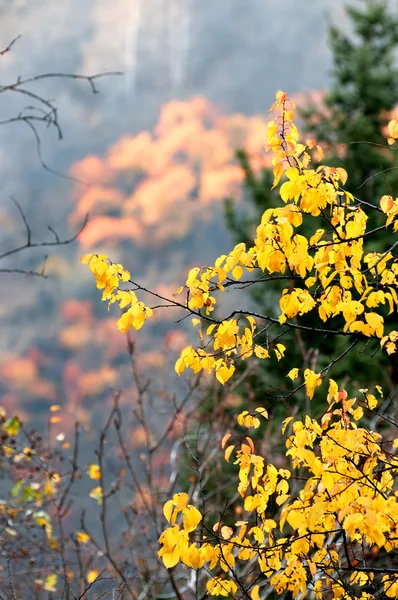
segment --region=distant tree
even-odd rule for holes
[[[376,205],[383,194],[390,194],[392,184],[396,181],[398,164],[397,153],[389,151],[386,141],[387,124],[398,101],[398,69],[394,58],[398,43],[398,18],[390,11],[386,0],[364,0],[360,6],[350,6],[346,8],[351,30],[347,32],[332,24],[329,28],[329,37],[332,53],[333,64],[331,89],[325,96],[322,107],[311,105],[298,111],[301,118],[301,127],[309,137],[314,137],[323,146],[329,165],[344,168],[350,175],[345,188],[355,196],[360,196],[362,204]],[[271,189],[273,176],[270,169],[265,169],[259,174],[252,169],[250,157],[241,149],[236,155],[245,174],[245,200],[242,206],[236,206],[232,199],[225,200],[225,216],[228,227],[236,240],[250,241],[254,234],[254,229],[264,211],[275,204],[279,195],[276,189]],[[312,336],[296,330],[293,334],[298,359],[308,365],[323,367],[322,358],[330,355],[337,351],[343,352],[351,340],[318,337],[315,344]],[[350,353],[344,365],[336,365],[336,376],[350,380],[355,388],[356,375],[366,369],[370,381],[378,380],[380,366],[366,353]],[[249,383],[257,396],[261,396],[270,383],[278,387],[285,385],[278,372],[265,364],[263,368],[256,370],[245,382],[246,389],[240,392],[246,396]],[[371,210],[368,215],[370,229],[381,228],[372,238],[373,248],[383,250],[389,247],[392,237],[382,226],[382,218],[378,210]],[[279,309],[271,292],[253,287],[248,290],[255,306],[261,314],[266,308],[277,316]],[[386,364],[383,376],[391,390],[398,383],[398,366],[396,360]],[[301,228],[306,235],[305,222]]]
[[[118,72],[101,73],[92,75],[83,75],[71,73],[51,72],[39,74],[24,78],[18,76],[15,81],[0,86],[0,95],[7,95],[14,98],[21,97],[27,99],[27,106],[13,116],[0,119],[0,126],[8,126],[15,123],[21,123],[29,128],[35,140],[38,159],[44,169],[58,176],[70,179],[74,178],[58,172],[47,165],[42,158],[40,126],[55,128],[59,140],[63,137],[62,128],[57,107],[54,101],[46,98],[36,90],[32,91],[32,85],[44,80],[55,79],[76,80],[88,83],[93,94],[99,93],[96,83],[99,78],[122,74]],[[25,275],[45,277],[45,259],[41,270],[15,268],[10,262],[10,258],[27,250],[41,247],[47,249],[72,243],[78,236],[87,223],[88,215],[84,219],[83,223],[75,235],[62,239],[52,227],[48,227],[52,239],[36,241],[33,237],[33,232],[21,205],[16,199],[12,198],[22,220],[25,231],[25,242],[0,253],[0,261],[5,266],[0,268],[0,274],[11,273],[17,273]],[[12,50],[20,36],[16,36],[0,53],[0,59]]]

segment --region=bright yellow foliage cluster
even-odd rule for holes
[[[255,453],[254,442],[248,437],[229,446],[225,452],[227,461],[235,451],[235,463],[239,469],[238,491],[243,503],[243,519],[230,526],[218,523],[209,531],[199,534],[191,528],[200,524],[203,516],[189,504],[187,495],[177,494],[165,506],[165,514],[172,527],[164,531],[159,541],[162,547],[159,553],[167,567],[175,566],[179,561],[193,569],[204,567],[215,574],[206,587],[211,595],[227,595],[238,591],[233,576],[242,562],[256,564],[263,581],[268,581],[279,595],[289,590],[294,598],[312,590],[316,598],[346,598],[346,583],[341,578],[341,568],[352,571],[352,578],[360,589],[375,576],[367,567],[362,572],[356,557],[362,555],[364,547],[376,546],[379,551],[390,552],[398,547],[398,501],[395,480],[398,470],[398,438],[382,449],[380,435],[358,424],[366,408],[376,408],[378,401],[375,395],[367,390],[361,390],[362,400],[348,399],[345,391],[339,391],[335,381],[330,380],[327,397],[328,409],[319,421],[309,417],[296,421],[291,417],[283,422],[282,433],[286,438],[286,456],[290,459],[291,469],[279,469]],[[398,583],[391,584],[392,578],[387,575],[382,579],[386,595],[395,599]],[[176,522],[178,512],[184,510],[196,511],[190,522],[184,515],[182,527]],[[278,522],[268,516],[274,505],[282,506]],[[306,483],[295,497],[297,474]],[[252,426],[254,422],[246,422],[247,414],[237,419],[241,426]],[[258,586],[251,586],[251,598],[258,598]],[[358,598],[372,598],[370,594],[358,592]],[[231,437],[225,435],[223,447]],[[374,392],[381,397],[380,387]]]
[[[137,330],[141,328],[147,318],[151,317],[153,312],[151,308],[146,306],[143,302],[139,301],[134,291],[130,290],[123,290],[119,289],[120,282],[128,282],[130,278],[130,274],[122,265],[109,262],[107,255],[87,254],[81,257],[80,262],[88,265],[96,280],[97,289],[103,289],[102,300],[104,301],[108,300],[108,306],[118,301],[120,309],[129,308],[122,315],[118,321],[118,327],[121,332],[126,333],[132,327]]]
[[[254,354],[261,359],[269,358],[271,348],[279,359],[286,348],[280,344],[267,349],[255,344],[257,321],[251,316],[247,317],[249,325],[232,316],[221,321],[211,318],[216,302],[215,292],[223,292],[227,286],[241,281],[245,274],[252,277],[257,274],[288,279],[295,284],[281,294],[279,324],[289,324],[295,317],[313,312],[324,322],[343,318],[342,333],[356,332],[370,338],[375,337],[381,339],[381,347],[391,354],[396,351],[398,331],[385,331],[384,317],[378,310],[387,304],[390,314],[397,310],[398,261],[390,250],[384,253],[364,252],[364,240],[367,235],[367,216],[358,200],[342,189],[348,177],[345,169],[323,166],[311,167],[311,149],[318,148],[314,139],[299,144],[297,130],[294,124],[294,105],[283,92],[279,92],[271,110],[279,114],[269,123],[267,148],[273,152],[274,186],[285,176],[279,192],[284,206],[265,210],[250,249],[243,243],[238,244],[229,254],[220,256],[211,267],[192,268],[184,285],[177,290],[176,295],[186,292],[186,304],[174,301],[175,305],[182,306],[197,317],[192,320],[195,327],[202,320],[208,324],[204,334],[200,329],[201,347],[188,346],[183,349],[175,367],[178,375],[190,368],[195,374],[200,371],[215,372],[217,378],[223,385],[234,373],[234,359],[246,360]],[[88,265],[95,277],[98,289],[104,289],[102,299],[118,303],[121,309],[129,307],[118,321],[119,329],[125,333],[131,326],[139,330],[153,311],[138,299],[134,291],[121,291],[118,283],[128,281],[131,275],[120,264],[113,264],[103,255],[86,255],[80,260]],[[398,231],[398,200],[384,195],[380,201],[380,211],[386,215],[385,226]],[[324,217],[325,228],[316,229],[308,240],[297,231],[307,215]]]
[[[376,574],[385,597],[398,598],[398,575],[394,572],[380,572],[366,565],[366,553],[389,554],[398,548],[398,492],[395,480],[398,475],[398,438],[383,441],[381,435],[361,424],[370,411],[376,410],[382,390],[360,390],[361,398],[350,398],[329,378],[326,410],[320,419],[287,417],[282,428],[290,469],[278,468],[256,452],[254,442],[249,436],[235,438],[227,433],[221,441],[227,462],[234,455],[238,473],[237,491],[241,501],[240,520],[229,525],[219,521],[211,528],[207,523],[208,517],[191,504],[186,493],[175,494],[165,505],[164,514],[170,526],[161,533],[159,555],[168,569],[180,564],[209,572],[207,591],[210,595],[259,600],[264,585],[267,597],[271,585],[277,594],[297,598],[311,592],[313,598],[349,599],[353,586],[361,600],[375,598],[363,588],[374,581]],[[192,269],[176,296],[186,293],[186,301],[169,301],[191,313],[193,326],[198,328],[201,345],[184,347],[174,369],[179,375],[186,370],[213,372],[222,385],[235,373],[234,360],[255,356],[266,360],[273,352],[279,361],[284,355],[286,347],[276,340],[264,347],[255,342],[259,334],[258,320],[297,328],[296,317],[311,313],[320,325],[316,332],[378,339],[382,349],[391,354],[397,351],[398,331],[385,324],[386,317],[397,312],[398,261],[393,251],[396,243],[382,253],[364,251],[364,242],[369,234],[363,203],[343,189],[348,176],[344,169],[312,165],[312,150],[320,161],[323,154],[313,139],[300,144],[294,121],[294,104],[280,91],[271,110],[277,113],[269,125],[267,149],[273,152],[274,188],[284,178],[279,191],[283,206],[265,210],[251,247],[239,243],[229,254],[220,256],[212,266]],[[284,279],[288,282],[279,299],[280,314],[278,320],[266,315],[256,317],[238,310],[220,321],[213,317],[218,292],[250,282],[255,278]],[[132,326],[139,329],[152,312],[130,291],[119,290],[119,282],[127,282],[131,275],[120,265],[113,265],[105,256],[93,255],[84,257],[103,292],[103,300],[118,301],[121,308],[130,306],[118,323],[122,332]],[[294,368],[286,375],[293,381],[300,377],[310,399],[325,380],[325,372]],[[374,209],[385,216],[385,227],[398,232],[398,200],[384,195]],[[240,427],[259,429],[261,416],[267,419],[267,411],[260,406],[252,414],[245,410],[236,418]],[[326,226],[315,229],[308,238],[298,231],[304,219],[321,218]],[[390,141],[398,137],[396,122],[389,125]],[[237,574],[249,572],[255,574],[246,580]]]

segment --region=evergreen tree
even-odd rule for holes
[[[361,8],[350,6],[346,8],[352,30],[351,36],[344,32],[334,25],[330,25],[329,36],[333,59],[333,83],[330,91],[325,100],[325,115],[321,115],[316,126],[311,126],[311,122],[316,114],[314,110],[304,113],[307,129],[313,131],[318,141],[324,141],[335,150],[341,149],[340,159],[336,154],[328,157],[328,163],[344,167],[350,175],[346,188],[364,200],[373,203],[389,191],[390,187],[396,179],[394,168],[397,164],[393,153],[383,151],[386,144],[382,131],[389,119],[388,112],[392,110],[398,101],[398,70],[395,65],[395,53],[398,42],[398,18],[389,11],[386,0],[363,0]]]
[[[329,36],[333,59],[333,81],[322,110],[313,107],[301,112],[302,127],[308,135],[326,146],[327,164],[345,168],[350,175],[345,187],[357,199],[377,206],[382,195],[394,193],[398,162],[395,153],[388,148],[383,131],[398,100],[398,70],[393,59],[398,43],[398,18],[392,14],[384,0],[364,0],[360,7],[346,7],[352,31],[346,34],[334,24],[329,27]],[[242,207],[236,207],[231,199],[225,200],[225,213],[227,224],[237,241],[253,239],[255,224],[267,208],[277,205],[277,195],[269,191],[272,186],[272,172],[265,170],[258,176],[251,170],[249,158],[243,149],[236,155],[245,174],[245,200]],[[317,356],[334,357],[344,352],[350,343],[350,338],[329,338],[321,340],[315,348],[312,340],[302,332],[295,332],[296,366],[301,364],[319,370],[324,366]],[[352,388],[361,383],[361,376],[366,369],[369,384],[380,378],[380,360],[375,363],[368,351],[361,354],[359,349],[355,354],[351,352],[347,359],[337,363],[332,375],[338,378],[350,374]],[[261,367],[245,382],[246,386],[251,385],[257,398],[266,396],[273,387],[275,392],[269,397],[272,406],[278,407],[278,388],[288,389],[288,383],[280,378],[278,368],[262,363]],[[257,290],[250,293],[259,313],[278,316],[279,311],[273,297]],[[383,374],[384,384],[392,390],[398,379],[398,367],[396,359]],[[392,236],[382,229],[377,240],[382,252],[389,247]],[[370,214],[370,229],[382,224],[377,209]],[[247,397],[247,389],[240,392]],[[312,412],[317,412],[315,401]]]

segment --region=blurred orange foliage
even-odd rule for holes
[[[78,240],[85,249],[93,249],[106,242],[119,239],[131,240],[141,245],[158,244],[168,240],[184,236],[193,224],[197,216],[204,218],[212,213],[211,206],[230,194],[240,199],[243,174],[234,157],[235,150],[242,147],[246,148],[255,169],[269,165],[263,151],[266,135],[267,119],[260,116],[222,115],[212,103],[202,97],[196,97],[186,101],[173,100],[163,106],[157,123],[152,131],[144,131],[134,135],[124,135],[111,146],[105,156],[88,156],[74,165],[70,171],[73,176],[88,182],[92,187],[83,191],[77,185],[74,194],[76,205],[70,217],[70,224],[77,225],[88,211],[93,216]]]

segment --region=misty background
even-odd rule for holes
[[[221,199],[227,194],[239,196],[241,179],[233,160],[233,149],[245,142],[261,154],[265,139],[267,111],[278,88],[292,95],[327,88],[330,80],[330,54],[327,43],[327,20],[346,25],[342,0],[301,0],[139,0],[58,0],[54,3],[26,0],[1,1],[1,47],[6,47],[15,36],[22,35],[9,52],[0,57],[2,85],[45,72],[91,74],[122,70],[123,75],[103,77],[96,84],[101,94],[92,95],[88,82],[57,78],[30,84],[29,89],[54,102],[58,109],[64,139],[58,141],[55,129],[40,128],[42,161],[65,178],[42,169],[33,133],[22,122],[0,127],[1,216],[0,243],[2,252],[24,242],[25,229],[11,197],[19,202],[30,224],[34,241],[53,239],[47,226],[54,228],[62,239],[75,234],[88,206],[91,219],[79,242],[53,250],[47,262],[48,279],[3,274],[0,289],[0,365],[2,404],[37,414],[54,402],[62,404],[71,412],[91,409],[92,403],[113,386],[122,385],[126,343],[115,327],[117,310],[108,313],[89,273],[78,261],[83,252],[99,251],[124,264],[142,284],[171,293],[185,280],[186,270],[195,264],[210,262],[232,243],[222,217]],[[172,364],[179,349],[187,343],[182,333],[179,338],[172,320],[160,317],[139,335],[143,369],[153,374]],[[19,254],[2,263],[4,267],[39,269],[46,251],[38,249]],[[15,116],[28,102],[8,92],[0,95],[1,119]],[[174,384],[175,374],[164,376],[160,387]],[[164,164],[152,165],[154,156],[164,156]]]

